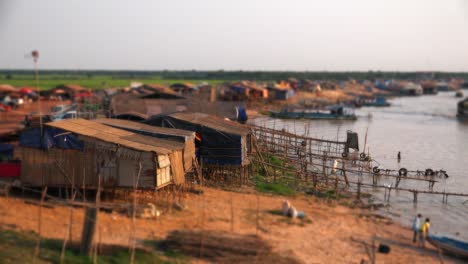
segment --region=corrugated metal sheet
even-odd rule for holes
[[[170,115],[170,117],[192,123],[207,127],[223,132],[231,134],[243,136],[251,134],[251,130],[247,126],[239,124],[240,123],[225,120],[219,117],[202,113],[176,113]]]
[[[70,132],[89,137],[98,139],[105,142],[122,145],[122,146],[136,150],[153,152],[159,154],[169,154],[173,151],[183,149],[183,144],[181,143],[139,135],[125,130],[118,129],[94,122],[82,119],[70,119],[68,120],[64,120],[52,122],[45,124],[48,126],[59,128]]]
[[[195,155],[195,145],[194,140],[195,136],[195,132],[185,130],[157,127],[149,125],[131,121],[116,119],[101,118],[103,119],[92,120],[95,122],[118,128],[125,129],[132,131],[138,131],[135,133],[141,133],[146,134],[151,137],[152,134],[161,135],[174,136],[177,138],[181,138],[185,141],[183,155],[184,164],[184,168],[186,172],[192,170],[192,162]]]
[[[144,132],[166,135],[171,135],[190,138],[195,136],[195,132],[185,130],[157,127],[141,123],[124,120],[118,119],[103,118],[97,119],[92,121],[98,123],[108,125],[114,127],[126,129],[137,130]]]

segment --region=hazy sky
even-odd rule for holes
[[[24,55],[36,48],[40,51],[40,69],[124,69],[147,70],[177,69],[218,70],[307,70],[311,71],[332,70],[423,70],[468,71],[468,0],[237,0],[137,0],[133,1],[111,0],[0,0],[0,69],[32,68],[32,61]]]

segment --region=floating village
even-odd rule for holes
[[[379,236],[402,232],[402,228],[377,212],[391,202],[396,193],[408,192],[416,205],[421,195],[432,195],[447,205],[455,197],[468,197],[468,193],[442,191],[433,187],[450,177],[450,172],[439,168],[383,168],[367,148],[367,136],[353,131],[342,131],[345,141],[334,138],[318,138],[252,122],[260,116],[274,119],[323,120],[350,122],[369,117],[356,115],[355,109],[366,107],[391,108],[391,97],[429,96],[450,91],[458,98],[453,115],[460,122],[468,122],[468,81],[463,79],[373,80],[316,80],[289,78],[285,80],[264,82],[249,80],[215,83],[201,82],[197,83],[179,82],[165,85],[130,81],[127,86],[92,89],[74,84],[65,84],[45,89],[29,86],[15,87],[7,83],[0,85],[0,178],[2,211],[1,224],[17,227],[11,230],[32,230],[36,233],[24,249],[31,252],[28,261],[40,260],[54,239],[59,239],[57,254],[61,264],[71,254],[91,256],[95,261],[120,248],[130,254],[129,261],[152,262],[156,259],[141,260],[149,252],[171,252],[157,257],[159,261],[189,262],[194,259],[207,262],[302,263],[306,257],[283,246],[293,242],[289,236],[299,236],[303,242],[310,236],[327,237],[327,233],[320,228],[328,225],[337,226],[338,238],[333,243],[318,239],[310,245],[297,245],[305,251],[313,251],[322,247],[333,247],[339,251],[332,262],[354,260],[348,263],[371,263],[380,257],[389,263],[414,260],[418,263],[429,255],[430,260],[438,261],[444,252],[453,255],[449,261],[457,261],[457,257],[468,257],[468,243],[440,236],[431,236],[432,253],[412,251],[406,247],[375,238],[380,226],[389,226]],[[374,203],[369,197],[369,189],[384,192],[383,203]],[[342,221],[351,221],[356,227],[344,229]],[[317,253],[319,263],[328,257],[324,253]],[[414,187],[402,187],[401,182],[412,182]],[[334,203],[346,204],[343,208],[329,205]],[[293,231],[310,226],[311,231]],[[308,122],[304,130],[314,129]],[[282,229],[294,229],[288,235]],[[383,258],[374,252],[386,254]]]

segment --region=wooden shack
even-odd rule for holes
[[[102,124],[116,128],[126,130],[138,134],[146,136],[169,140],[172,141],[180,142],[184,144],[183,154],[184,162],[184,168],[186,172],[190,171],[192,168],[193,160],[195,156],[195,132],[185,130],[152,126],[146,124],[124,120],[117,119],[101,118],[92,121]]]
[[[171,184],[182,184],[185,180],[185,174],[183,162],[183,143],[140,135],[129,131],[115,128],[95,122],[81,119],[72,119],[46,123],[42,133],[34,130],[25,131],[20,138],[20,146],[15,155],[22,160],[21,182],[23,185],[37,187],[46,186],[53,187],[72,186],[90,189],[96,188],[100,177],[100,185],[105,188],[127,188],[135,186],[142,189],[151,189],[155,190]],[[43,135],[38,143],[36,135]]]
[[[216,116],[200,113],[192,113],[182,112],[165,116],[150,118],[146,123],[157,126],[181,129],[196,132],[197,139],[196,144],[199,149],[199,156],[205,163],[220,164],[243,165],[249,164],[249,156],[251,152],[251,130],[246,126],[233,121],[228,121]]]
[[[151,118],[145,122],[151,125],[186,130],[196,132],[196,138],[195,143],[196,149],[196,153],[198,160],[201,164],[204,177],[216,184],[221,182],[238,183],[242,184],[247,183],[251,173],[252,133],[250,128],[233,121],[225,120],[219,117],[202,113],[192,113],[182,112],[164,116],[160,116]]]

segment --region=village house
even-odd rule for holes
[[[47,92],[50,97],[55,97],[60,98],[64,100],[74,100],[78,97],[86,97],[91,95],[87,88],[85,88],[79,85],[73,84],[64,84],[56,87]]]
[[[282,81],[278,83],[275,83],[277,82],[268,85],[267,88],[269,92],[270,96],[270,98],[272,98],[275,100],[286,100],[293,97],[295,93],[294,89],[290,86],[288,82]]]
[[[43,128],[37,127],[23,131],[20,137],[20,146],[14,155],[22,160],[20,181],[24,186],[41,187],[45,186],[54,187],[73,187],[91,189],[96,189],[99,184],[105,189],[127,188],[136,187],[143,189],[155,190],[171,184],[182,184],[185,180],[185,173],[183,157],[184,143],[140,135],[126,130],[119,129],[95,122],[82,119],[71,119],[47,123]]]
[[[245,99],[254,100],[264,99],[268,98],[268,90],[262,85],[255,82],[245,81],[238,82],[232,83],[228,85],[228,90],[224,91],[222,99],[230,101],[231,100],[236,101],[247,100]]]
[[[249,157],[251,153],[251,131],[248,127],[232,121],[225,120],[216,116],[200,113],[175,113],[170,115],[151,118],[146,123],[156,126],[186,130],[196,132],[196,145],[198,158],[205,164],[217,164],[222,165],[224,164],[241,166],[250,164]]]

